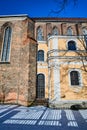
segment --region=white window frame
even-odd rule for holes
[[[73,39],[69,39],[68,41],[67,39],[66,46],[67,50],[70,51],[77,51],[78,50],[77,41]],[[76,50],[68,50],[68,42],[71,42],[69,41],[74,41],[76,45]]]
[[[68,78],[69,76],[68,80],[69,78],[69,86],[74,88],[77,87],[82,88],[83,84],[82,83],[82,75],[81,70],[77,69],[70,69],[68,73]],[[72,72],[73,71],[77,71],[79,74],[79,85],[71,85],[71,81],[70,72]]]
[[[8,25],[8,26],[7,25],[4,29],[3,42],[2,42],[1,55],[0,62],[7,63],[5,62],[10,62],[11,49],[12,37],[12,27]],[[10,43],[9,56],[8,61],[3,61],[2,58],[3,48],[5,35],[5,31],[7,27],[9,27],[11,28],[11,34]]]

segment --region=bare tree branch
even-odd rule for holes
[[[76,4],[77,6],[78,0],[54,0],[55,4],[57,7],[56,9],[51,9],[50,13],[47,15],[50,16],[52,14],[57,14],[57,15],[61,12],[66,9],[69,4],[72,3],[75,8]]]

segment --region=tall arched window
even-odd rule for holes
[[[43,50],[39,50],[37,56],[37,61],[44,61],[44,51]]]
[[[68,50],[72,50],[72,51],[76,50],[76,45],[75,41],[69,41],[68,44]]]
[[[47,36],[48,39],[51,35],[50,32]]]
[[[40,41],[44,40],[43,35],[43,31],[41,27],[38,27],[37,32],[37,40]]]
[[[10,26],[9,26],[5,28],[4,38],[3,43],[2,54],[1,61],[6,62],[4,61],[9,61],[10,49],[11,40],[11,36],[12,30]]]
[[[67,31],[67,35],[73,35],[73,32],[71,27],[68,27]]]
[[[58,35],[58,31],[57,27],[54,27],[52,31],[52,35]]]
[[[82,33],[83,35],[87,35],[87,30],[84,26],[84,28],[82,28]]]
[[[70,77],[71,85],[80,85],[79,76],[80,75],[78,71],[75,70],[70,72]]]
[[[44,74],[38,74],[37,77],[37,82],[36,93],[36,97],[39,98],[44,98],[45,96],[45,78]]]

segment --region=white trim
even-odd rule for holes
[[[38,41],[37,39],[37,43],[40,44],[46,44],[48,42],[46,41]]]
[[[60,36],[50,36],[48,39],[48,41],[51,39],[58,38]]]
[[[36,67],[41,68],[48,68],[48,66],[44,66],[40,65],[42,66],[39,65]]]
[[[82,102],[86,101],[87,103],[87,99],[82,99],[78,100],[80,99],[74,100],[66,100],[62,99],[61,101],[66,102],[68,101],[69,103],[72,102],[74,103],[75,102],[79,103]]]
[[[37,61],[38,64],[46,64],[48,62],[44,61]]]
[[[43,74],[45,79],[44,83],[45,82],[44,90],[45,88],[44,93],[45,91],[44,95],[44,99],[46,96],[46,87],[48,87],[48,84],[45,84],[48,82],[46,81],[47,77],[46,74],[42,72],[38,72],[37,75],[39,74]]]
[[[73,35],[73,31],[72,26],[68,26],[70,27],[67,27],[67,33],[69,28],[70,29],[72,33],[72,34],[69,35],[69,34],[66,35],[71,36]]]
[[[77,51],[78,50],[77,39],[68,39],[66,42],[66,48],[69,52],[72,51]],[[69,41],[74,41],[76,46],[76,50],[68,50],[68,42],[71,42]]]
[[[13,29],[11,26],[11,37],[10,44],[9,57],[9,63],[11,60],[11,53],[12,41]]]
[[[45,78],[45,89],[46,87],[46,74],[42,72],[38,72],[37,75],[39,74],[43,74]]]
[[[77,62],[65,62],[67,61],[63,62],[59,61],[60,62],[56,64],[63,65],[83,65],[83,64],[80,60],[80,62],[75,61]],[[53,64],[55,63],[51,62],[50,63],[48,66],[50,65],[50,67],[55,65]],[[84,65],[87,65],[87,62],[84,62]]]
[[[82,39],[84,38],[84,35],[75,36],[71,35],[73,36],[63,35],[59,35],[57,36],[51,36],[48,38],[48,42],[50,39],[56,38],[61,39],[65,38],[63,39],[70,39],[70,40],[74,39],[74,40],[79,38]]]
[[[37,62],[45,62],[45,51],[43,49],[39,49],[37,52],[37,58],[38,60],[38,53],[39,51],[43,51],[44,53],[44,61],[39,61],[37,60]]]
[[[68,77],[69,81],[69,86],[76,89],[77,91],[77,89],[81,89],[83,85],[82,82],[82,74],[80,69],[71,68],[70,70],[69,68],[68,75],[69,79]],[[71,71],[75,71],[79,72],[79,83],[81,84],[77,85],[71,85],[71,81],[70,74]]]
[[[37,61],[37,63],[47,63],[46,59],[48,59],[46,57],[47,53],[45,53],[45,50],[41,49],[40,48],[37,52],[38,55],[38,51],[42,50],[44,53],[44,61]],[[37,58],[38,58],[38,57],[37,56]]]
[[[53,69],[54,67],[54,96],[55,100],[59,100],[60,98],[60,69],[58,63],[59,63],[58,59],[54,59],[53,61],[54,65]],[[56,36],[53,40],[53,48],[51,49],[58,49],[58,39]],[[58,53],[54,52],[53,54],[54,56],[58,55]]]
[[[53,78],[54,82],[54,87],[53,85],[54,89],[54,100],[56,101],[60,100],[60,71],[59,60],[55,58],[52,62],[53,66],[52,65],[53,69],[53,74],[54,80]],[[52,49],[58,49],[58,36],[53,36],[52,39],[53,37],[52,41],[53,39],[52,45]],[[51,92],[50,94],[51,90],[51,86],[50,81],[51,80],[49,77],[48,81],[49,79],[48,83],[49,81],[49,100],[51,100]],[[50,67],[51,62],[49,59],[48,64],[49,74],[50,76],[51,67],[50,69],[51,65]],[[53,52],[53,56],[58,56],[58,52],[56,53],[57,52]],[[50,50],[50,41],[48,41],[48,50]]]
[[[3,49],[4,39],[5,35],[5,31],[7,27],[7,25],[4,29],[3,37],[1,50],[1,57],[0,61],[2,62],[4,61],[1,61],[2,57]]]
[[[54,70],[54,96],[56,100],[60,100],[60,67],[55,65]]]
[[[67,65],[83,65],[82,61],[78,62],[77,61],[75,62],[60,62],[60,64]],[[87,62],[84,62],[84,65],[87,65]]]
[[[55,49],[53,50],[58,49],[58,38],[54,37],[56,38],[54,38],[52,44],[53,42],[53,46],[52,49]],[[54,53],[55,53],[55,52],[54,51]]]
[[[18,15],[20,16],[6,16],[0,17],[0,21],[11,21],[20,20],[24,20],[29,17],[25,16],[22,16]]]
[[[12,36],[13,30],[11,26],[7,25],[4,29],[3,37],[2,44],[1,55],[0,62],[1,62],[5,63],[10,62],[11,56],[11,48],[12,40]],[[2,57],[3,49],[4,41],[5,35],[5,31],[7,27],[11,27],[11,33],[10,46],[9,53],[9,57],[8,61],[1,61]]]

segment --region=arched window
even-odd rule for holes
[[[68,44],[68,50],[76,50],[76,43],[73,41],[69,41]]]
[[[73,32],[71,27],[68,27],[67,31],[67,35],[73,35]]]
[[[10,49],[11,40],[11,36],[12,30],[10,26],[9,26],[5,28],[4,38],[3,42],[2,55],[1,61],[9,61]]]
[[[54,27],[52,31],[52,35],[58,35],[58,31],[57,27]]]
[[[47,36],[48,39],[51,35],[50,32]]]
[[[40,41],[44,40],[43,35],[43,31],[41,27],[38,27],[37,32],[37,40]]]
[[[37,61],[44,61],[44,51],[43,50],[39,50],[37,56]]]
[[[79,78],[79,72],[75,70],[70,72],[70,77],[71,85],[80,85]]]
[[[87,30],[84,26],[84,28],[82,28],[82,33],[83,35],[87,35]]]
[[[44,74],[38,74],[37,77],[37,82],[36,93],[36,97],[39,98],[44,98],[45,96],[45,78]]]

